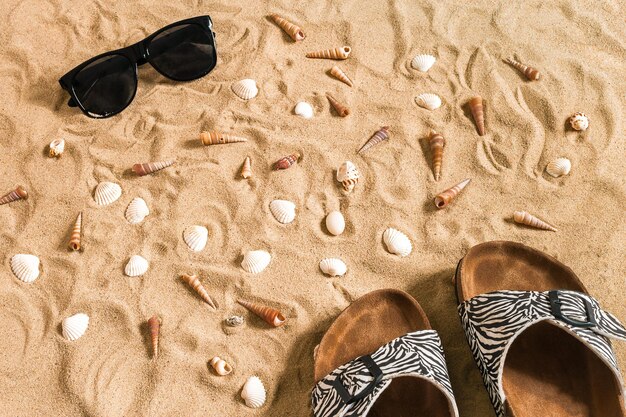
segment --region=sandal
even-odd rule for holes
[[[428,319],[418,303],[410,295],[401,291],[388,289],[371,292],[355,301],[340,314],[323,337],[317,349],[314,368],[315,387],[312,393],[312,404],[315,417],[354,417],[361,416],[380,417],[384,416],[403,417],[457,417],[458,413],[448,374],[440,338],[435,330],[431,329]]]
[[[518,243],[501,241],[484,243],[473,247],[459,263],[455,276],[460,316],[472,353],[480,371],[497,416],[532,417],[625,417],[624,387],[609,338],[626,340],[626,329],[614,316],[600,308],[598,301],[590,296],[584,286],[570,268],[546,254]]]

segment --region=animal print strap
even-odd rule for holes
[[[375,352],[342,365],[316,384],[312,394],[312,404],[315,417],[365,417],[377,399],[396,377],[411,376],[428,380],[441,390],[447,398],[454,416],[459,416],[448,374],[441,341],[435,330],[424,330],[410,333],[396,339],[381,347]]]
[[[460,304],[459,313],[471,349],[498,417],[504,417],[506,399],[502,385],[502,377],[506,354],[514,339],[531,325],[545,320],[560,326],[580,340],[601,358],[615,374],[621,383],[621,376],[609,338],[626,340],[626,328],[611,314],[601,309],[598,301],[586,294],[570,291],[529,292],[525,291],[497,291],[476,296]]]

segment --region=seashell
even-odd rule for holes
[[[135,164],[132,168],[135,174],[139,176],[144,176],[158,171],[168,167],[174,164],[176,160],[165,160],[167,161],[152,162],[140,164]]]
[[[147,272],[149,265],[148,261],[144,258],[138,255],[132,255],[125,267],[125,274],[130,277],[134,277],[143,275]]]
[[[217,310],[217,307],[212,299],[198,278],[195,274],[188,275],[183,273],[180,278],[185,282],[198,294],[199,294],[202,299],[213,308]]]
[[[389,138],[388,126],[382,126],[378,131],[374,133],[366,143],[358,150],[357,154],[360,154],[368,150],[379,143],[388,140]]]
[[[148,326],[150,331],[152,346],[152,357],[157,359],[159,348],[159,339],[160,327],[161,323],[159,318],[156,314],[148,320]]]
[[[336,258],[326,258],[321,261],[319,265],[322,272],[332,277],[337,276],[342,276],[347,272],[347,267],[344,262],[340,259]]]
[[[7,204],[22,199],[26,200],[28,198],[28,194],[26,190],[21,186],[17,186],[15,189],[9,192],[0,198],[0,205]]]
[[[345,220],[341,212],[337,211],[332,211],[327,215],[326,220],[326,226],[328,230],[331,234],[336,236],[342,234],[345,229]]]
[[[359,182],[360,174],[356,166],[350,161],[346,161],[338,168],[336,177],[338,181],[342,183],[344,191],[348,193],[352,192],[355,186]]]
[[[485,124],[484,113],[483,100],[480,96],[476,96],[471,98],[469,102],[469,106],[476,125],[479,136],[485,136]]]
[[[532,67],[527,66],[515,60],[510,58],[505,58],[504,62],[508,63],[526,76],[528,80],[533,81],[539,80],[540,75],[538,70]]]
[[[65,147],[65,143],[64,139],[54,139],[49,145],[49,156],[52,157],[60,157],[63,152]]]
[[[110,204],[114,202],[119,199],[122,193],[122,190],[119,184],[104,181],[98,184],[95,190],[94,199],[97,204],[101,206],[105,206]]]
[[[301,29],[301,28],[295,25],[283,18],[276,14],[271,14],[270,16],[273,21],[282,29],[295,41],[301,41],[305,39],[305,35]]]
[[[138,224],[142,222],[146,216],[150,214],[146,201],[139,197],[135,197],[130,203],[127,208],[125,212],[125,217],[130,224]]]
[[[251,158],[247,155],[242,166],[241,172],[241,176],[242,178],[247,179],[251,177],[252,176],[251,163]]]
[[[340,117],[345,117],[350,114],[350,110],[345,106],[337,101],[334,97],[327,93],[326,95],[330,103]]]
[[[442,209],[448,205],[469,183],[471,180],[466,178],[465,180],[448,189],[447,189],[436,196],[434,201],[437,208]]]
[[[422,93],[414,99],[419,106],[432,111],[438,109],[442,104],[442,100],[438,95],[430,93]]]
[[[304,118],[305,119],[309,119],[313,118],[314,112],[312,107],[309,103],[305,102],[298,102],[295,107],[294,109],[294,113]]]
[[[331,68],[330,73],[331,75],[351,87],[353,87],[353,83],[344,71],[339,67],[335,65]]]
[[[68,246],[71,250],[76,251],[80,250],[81,246],[82,222],[82,212],[80,212],[77,218],[71,233],[69,242]]]
[[[217,356],[216,356],[211,359],[210,363],[213,368],[218,375],[223,376],[227,375],[231,373],[233,369],[229,364],[219,357]]]
[[[62,322],[62,334],[67,340],[74,341],[78,339],[83,336],[86,331],[88,327],[89,322],[89,318],[86,314],[82,313],[78,313],[74,315],[66,318]]]
[[[433,56],[428,54],[417,54],[411,62],[411,67],[422,72],[426,72],[433,66],[437,59]]]
[[[26,283],[32,283],[39,277],[40,271],[40,261],[38,257],[30,254],[17,254],[12,257],[10,262],[11,270],[18,279]]]
[[[274,171],[275,170],[282,170],[287,169],[296,163],[297,163],[301,156],[300,154],[296,152],[296,153],[290,155],[282,158],[275,162],[273,166]]]
[[[241,396],[245,402],[248,407],[253,408],[259,408],[263,406],[266,400],[266,391],[260,379],[256,376],[252,376],[247,380],[242,389]]]
[[[202,226],[194,225],[189,227],[184,231],[183,236],[184,240],[187,245],[192,251],[197,252],[202,251],[205,247],[207,243],[208,239],[208,229]]]
[[[216,131],[204,131],[200,133],[200,139],[203,145],[207,146],[221,144],[238,143],[243,142],[247,142],[246,138],[235,136],[230,134],[226,134]]]
[[[242,325],[245,321],[243,316],[233,315],[224,320],[226,324],[231,327],[236,327]]]
[[[404,257],[408,256],[412,250],[412,246],[411,242],[407,236],[403,233],[393,228],[388,228],[383,234],[383,240],[389,252]]]
[[[432,159],[433,172],[435,181],[439,181],[441,174],[441,170],[443,155],[444,148],[446,142],[444,137],[440,134],[432,131],[430,135],[429,143],[431,151]]]
[[[244,256],[241,266],[245,271],[253,274],[257,274],[261,272],[266,269],[269,264],[271,260],[271,255],[267,252],[263,250],[256,250],[252,251],[248,251]]]
[[[539,229],[552,231],[556,232],[558,230],[551,225],[528,213],[524,211],[515,211],[513,215],[514,221],[519,224],[523,224],[531,227]]]
[[[269,324],[274,327],[280,327],[285,323],[286,319],[281,312],[273,308],[241,300],[236,301],[244,307],[261,318]]]
[[[351,52],[351,48],[349,46],[345,46],[340,48],[335,48],[314,52],[306,53],[306,57],[309,58],[334,59],[337,60],[343,60],[347,59]]]
[[[587,116],[583,113],[582,112],[578,112],[571,116],[569,120],[572,127],[574,129],[578,131],[583,131],[587,129],[589,125],[589,120]]]
[[[556,178],[567,175],[571,169],[571,161],[566,158],[558,158],[548,163],[545,170],[551,176]]]
[[[255,80],[249,79],[243,79],[232,84],[231,88],[233,92],[240,98],[244,100],[250,100],[258,95],[258,88],[256,84]]]
[[[287,224],[293,222],[296,214],[295,211],[296,206],[293,202],[285,200],[273,200],[269,206],[271,212],[277,221],[283,224]]]

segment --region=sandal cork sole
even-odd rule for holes
[[[372,353],[382,346],[399,337],[414,331],[431,329],[429,321],[418,303],[410,295],[401,291],[388,289],[370,292],[355,301],[340,314],[323,337],[318,349],[314,367],[314,378],[317,383],[338,367],[358,357]],[[449,417],[453,415],[446,397],[434,384],[424,379],[411,377],[400,377],[395,379],[381,395],[368,413],[368,417]]]
[[[503,386],[507,401],[507,415],[515,417],[626,417],[619,381],[604,362],[578,339],[559,327],[548,322],[540,322],[531,326],[517,337],[510,347],[505,362],[503,374]],[[589,293],[572,270],[557,260],[539,251],[514,242],[494,241],[474,246],[460,262],[455,276],[457,296],[460,303],[477,295],[500,290],[538,291],[567,290]]]

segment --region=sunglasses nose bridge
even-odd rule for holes
[[[147,62],[148,53],[146,47],[144,46],[144,42],[140,42],[132,46],[132,51],[135,57],[135,61],[139,67]]]

